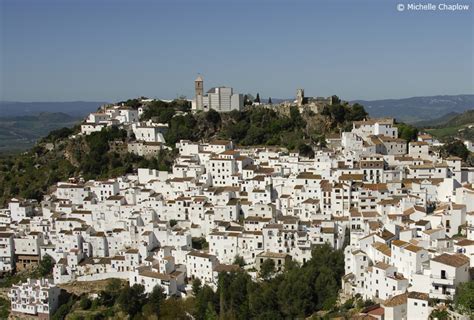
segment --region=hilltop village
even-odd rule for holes
[[[359,315],[379,319],[428,319],[437,304],[452,300],[459,285],[472,279],[474,261],[474,168],[463,167],[460,157],[441,157],[433,148],[434,138],[420,134],[415,142],[400,139],[393,119],[368,119],[353,122],[350,130],[326,137],[327,148],[314,150],[314,156],[308,157],[277,147],[238,146],[232,140],[214,140],[207,142],[178,141],[175,146],[177,154],[170,172],[140,167],[136,172],[105,180],[86,180],[76,177],[56,183],[42,201],[14,198],[0,212],[0,270],[4,273],[25,271],[48,257],[54,262],[51,278],[30,279],[12,286],[9,292],[12,314],[49,318],[59,306],[60,285],[117,278],[143,285],[146,293],[151,293],[156,286],[162,287],[166,296],[189,297],[194,278],[216,289],[220,273],[246,270],[253,280],[259,281],[269,265],[275,274],[283,271],[290,261],[303,265],[312,258],[312,249],[321,244],[344,252],[345,274],[341,280],[340,300],[358,296],[376,303]],[[113,146],[141,156],[154,157],[167,147],[164,135],[169,124],[140,120],[147,107],[143,104],[137,108],[120,105],[107,106],[88,116],[81,125],[79,135],[86,136],[113,126],[124,129],[134,136],[134,143]],[[191,113],[210,109],[225,112],[243,109],[244,97],[227,87],[213,88],[204,95],[202,77],[195,81],[196,93]],[[299,89],[293,105],[319,112],[323,105],[331,106],[331,98],[307,98]]]

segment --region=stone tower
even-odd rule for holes
[[[203,97],[204,93],[203,78],[199,75],[195,80],[195,91],[196,109],[198,110],[202,110],[203,106]]]
[[[301,106],[304,104],[304,89],[297,89],[296,97],[297,105],[298,106],[300,107]]]

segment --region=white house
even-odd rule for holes
[[[12,286],[8,294],[11,304],[11,311],[12,315],[17,315],[23,317],[34,316],[43,319],[50,319],[51,315],[53,315],[59,305],[59,300],[60,288],[56,286],[49,279],[28,279],[26,282]]]

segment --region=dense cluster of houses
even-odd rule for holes
[[[256,277],[262,262],[273,259],[278,270],[282,270],[289,259],[304,263],[309,260],[313,246],[325,243],[336,249],[344,249],[346,274],[343,279],[342,292],[347,296],[357,295],[380,302],[380,312],[388,319],[427,319],[431,309],[428,299],[451,300],[457,284],[471,280],[470,270],[474,263],[474,169],[461,167],[461,159],[454,157],[443,159],[433,152],[429,141],[405,142],[397,138],[398,133],[392,119],[372,119],[354,123],[352,131],[328,139],[329,149],[316,151],[314,158],[306,158],[279,148],[237,147],[230,141],[217,140],[205,144],[181,140],[176,146],[179,153],[170,172],[140,168],[136,173],[103,181],[74,179],[58,183],[40,203],[26,199],[12,199],[7,208],[0,211],[0,270],[5,272],[30,268],[48,254],[55,262],[52,281],[57,285],[71,282],[119,278],[143,285],[148,293],[158,284],[163,287],[167,295],[186,296],[193,278],[215,287],[219,272],[239,269],[234,260],[239,256],[245,263],[244,267]],[[137,139],[148,142],[161,142],[163,125],[138,122],[139,110],[114,107],[100,115],[91,113],[82,130],[85,134],[99,125],[117,122],[131,126]],[[47,287],[50,297],[56,296],[52,283],[45,280],[32,281],[13,287],[10,294],[13,311],[42,313],[53,309],[54,303],[46,304],[42,288],[38,292],[25,287]],[[204,250],[195,249],[195,240],[205,238]]]
[[[163,149],[167,149],[164,136],[168,129],[168,124],[156,123],[150,120],[146,121],[139,121],[146,109],[146,103],[152,100],[141,100],[142,104],[138,109],[123,105],[104,105],[96,112],[90,114],[81,125],[81,135],[89,135],[95,132],[99,132],[105,128],[115,126],[120,127],[128,131],[130,139],[126,142],[122,141],[113,141],[110,146],[113,151],[120,153],[127,152],[146,157],[154,157]]]

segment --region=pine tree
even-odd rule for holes
[[[245,95],[244,96],[244,106],[248,106],[252,104],[252,102],[248,96],[247,94]]]
[[[271,97],[269,97],[268,102],[269,106],[270,105],[272,104],[272,100]]]
[[[260,103],[260,97],[258,92],[256,96],[256,97],[254,101],[254,102],[259,103]]]

